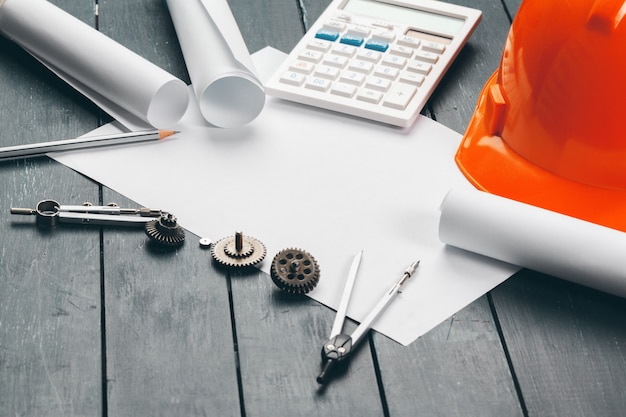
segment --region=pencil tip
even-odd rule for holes
[[[166,137],[170,136],[174,134],[179,133],[178,131],[168,130],[159,130],[159,139],[162,139]]]

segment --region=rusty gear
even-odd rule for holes
[[[177,219],[173,214],[164,212],[159,218],[146,223],[145,230],[150,239],[160,244],[167,246],[179,246],[183,244],[185,239],[185,232],[177,223]]]
[[[316,260],[313,256],[304,250],[293,248],[289,248],[283,250],[276,254],[272,262],[270,273],[272,280],[278,287],[287,292],[293,294],[305,294],[314,289],[319,280],[320,274],[320,270]]]
[[[233,236],[227,237],[220,240],[213,244],[211,248],[211,254],[214,260],[220,264],[227,267],[246,267],[254,265],[260,262],[265,258],[266,252],[265,245],[257,239],[249,236],[244,236],[242,232],[238,232]]]

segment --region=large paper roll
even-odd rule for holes
[[[214,126],[226,128],[242,126],[255,119],[264,107],[265,93],[262,84],[259,80],[247,48],[226,0],[166,0],[170,12],[200,110],[204,118]]]
[[[516,265],[524,267],[587,286],[622,297],[626,297],[626,233],[473,189],[453,188],[442,202],[439,229],[440,240],[447,244]]]
[[[166,128],[174,125],[185,114],[189,101],[189,91],[185,83],[81,21],[45,0],[0,0],[0,33],[17,43],[56,74],[114,117],[128,126],[149,125],[159,128]]]

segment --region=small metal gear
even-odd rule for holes
[[[172,213],[163,212],[159,218],[146,223],[145,230],[150,239],[160,244],[168,246],[179,246],[183,244],[185,239],[185,232],[177,223],[176,217]]]
[[[293,294],[304,294],[314,289],[319,280],[320,274],[320,269],[314,257],[304,250],[293,248],[289,248],[283,250],[276,254],[272,262],[270,271],[270,275],[273,281],[278,287],[287,292]]]
[[[211,250],[211,254],[215,261],[224,266],[231,267],[246,267],[254,265],[260,262],[265,258],[266,252],[266,248],[264,244],[257,239],[249,236],[244,236],[242,232],[238,232],[233,236],[227,237],[220,240],[213,244]]]

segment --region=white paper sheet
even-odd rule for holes
[[[192,105],[180,126],[182,133],[158,143],[52,155],[59,161],[146,206],[172,211],[184,227],[197,235],[215,240],[232,235],[238,230],[264,241],[269,252],[261,268],[268,272],[273,255],[289,246],[309,251],[320,264],[321,278],[311,297],[333,308],[337,307],[352,258],[362,248],[364,253],[348,314],[357,320],[362,319],[411,262],[420,258],[420,268],[375,325],[375,329],[405,345],[411,342],[510,276],[517,267],[444,245],[438,238],[439,207],[448,190],[455,185],[470,186],[455,165],[453,157],[461,138],[459,134],[427,118],[420,117],[412,129],[406,131],[346,116],[268,98],[265,109],[255,121],[242,128],[220,129],[207,127],[196,106]],[[286,56],[269,47],[254,55],[260,74],[268,75]],[[108,124],[97,132],[111,131],[116,127]]]
[[[626,233],[477,190],[465,189],[452,189],[443,202],[440,226],[440,238],[447,244],[597,289],[626,298]]]
[[[57,75],[129,128],[139,129],[148,127],[167,128],[177,123],[186,111],[189,101],[189,92],[185,83],[69,14],[45,0],[2,0],[0,4],[0,33],[18,44],[46,66]]]
[[[259,80],[250,55],[226,0],[166,0],[173,21],[201,113],[206,120],[214,126],[227,128],[243,126],[256,118],[263,108],[265,100],[265,94],[262,84]]]

